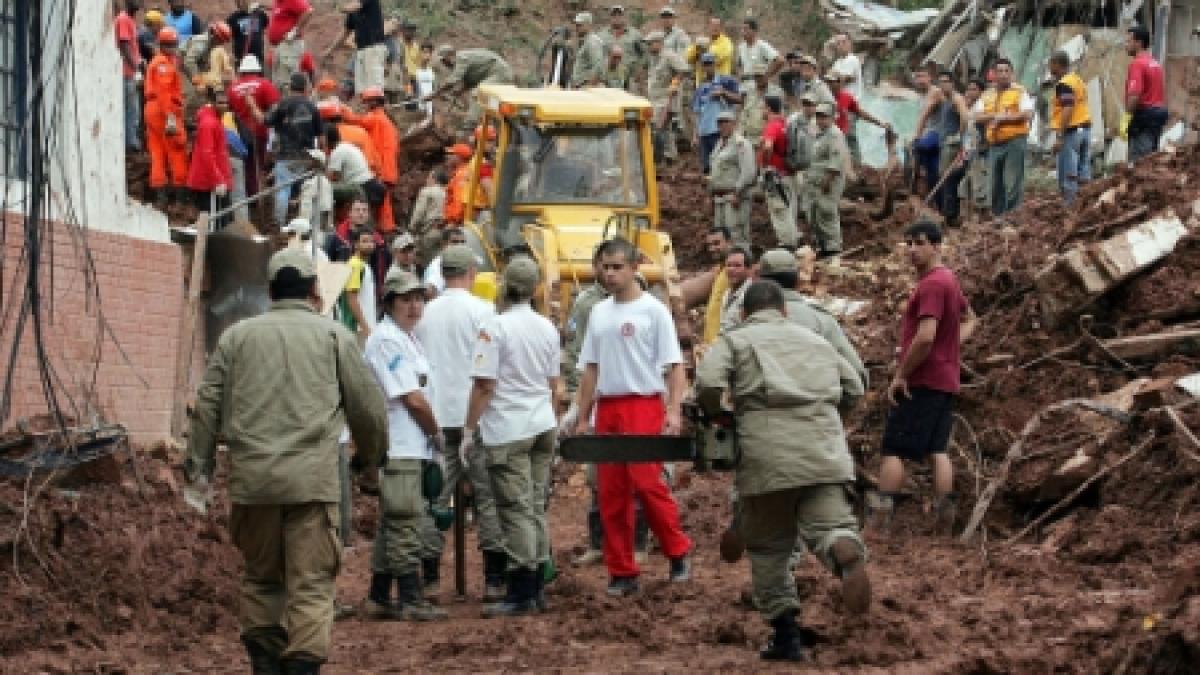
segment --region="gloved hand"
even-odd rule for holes
[[[445,453],[445,438],[443,433],[439,430],[438,432],[427,437],[429,446],[433,453],[436,461],[444,462],[443,457]]]
[[[572,402],[559,424],[559,436],[569,436],[573,434],[579,417],[579,410],[576,401]]]
[[[201,476],[194,481],[185,484],[183,490],[184,503],[202,515],[207,515],[207,508],[212,499],[213,491],[211,486],[207,477]]]
[[[167,136],[174,136],[179,133],[177,117],[173,114],[168,114],[166,119],[165,132]]]
[[[296,39],[299,35],[298,28],[291,28],[285,36],[285,41],[292,41]]]
[[[214,192],[218,198],[224,198],[228,193],[228,188],[226,184],[217,185]]]
[[[475,434],[464,430],[464,433],[458,449],[459,459],[462,467],[467,468],[470,464],[470,458],[475,449],[476,445]]]

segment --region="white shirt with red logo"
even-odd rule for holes
[[[583,370],[587,364],[596,363],[598,370],[596,396],[651,395],[664,393],[667,387],[662,373],[667,366],[683,362],[682,356],[672,318],[666,306],[648,293],[643,293],[637,300],[621,303],[611,297],[598,303],[592,310],[578,363],[579,370]]]

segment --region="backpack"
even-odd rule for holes
[[[801,113],[794,113],[787,118],[785,130],[787,142],[784,162],[790,171],[802,171],[807,169],[811,163],[812,155],[812,140],[807,128],[808,122]]]

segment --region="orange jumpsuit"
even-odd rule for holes
[[[470,173],[470,165],[465,163],[456,169],[448,184],[444,204],[444,220],[449,224],[462,225],[465,214],[465,195],[469,187]]]
[[[380,158],[380,166],[375,175],[387,186],[387,195],[375,216],[380,230],[386,233],[394,231],[395,225],[391,201],[391,195],[398,181],[399,133],[383,107],[371,108],[361,115],[350,113],[345,115],[344,120],[349,123],[357,125],[365,129]]]
[[[182,82],[175,57],[160,53],[153,58],[146,70],[144,85],[145,98],[144,115],[148,148],[151,156],[150,188],[156,189],[168,186],[181,187],[185,185],[188,171],[187,142],[182,91]],[[176,133],[170,136],[166,134],[168,115],[174,115]]]
[[[372,173],[377,176],[381,176],[381,163],[379,154],[366,130],[358,126],[350,124],[336,124],[341,139],[357,147],[364,155]]]

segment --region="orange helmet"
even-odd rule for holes
[[[366,88],[362,91],[360,96],[363,101],[378,100],[386,100],[385,94],[382,88],[378,86],[371,86]]]
[[[178,33],[174,28],[168,27],[162,27],[157,34],[157,40],[160,45],[167,45],[174,46],[178,44]]]
[[[222,42],[229,42],[232,38],[232,31],[229,24],[223,21],[215,21],[210,26],[210,31],[212,35]]]
[[[323,101],[317,104],[317,108],[321,119],[326,120],[334,119],[342,116],[342,107],[337,101]]]
[[[476,140],[484,140],[486,132],[486,140],[493,141],[497,140],[497,132],[495,128],[490,126],[485,129],[481,126],[477,126],[474,132]]]
[[[336,81],[330,78],[324,78],[317,83],[316,90],[321,93],[333,93],[337,91],[337,85]]]

